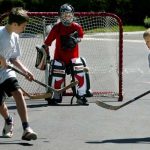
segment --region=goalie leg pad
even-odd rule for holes
[[[64,63],[59,61],[53,60],[51,62],[49,73],[49,85],[54,88],[57,89],[63,88],[65,85],[65,75],[66,77],[65,71],[65,67]],[[53,99],[54,98],[57,102],[61,102],[62,100],[62,94],[54,93]]]
[[[71,60],[71,66],[72,70],[71,68],[72,71],[71,72],[73,80],[76,80],[80,83],[75,87],[74,94],[81,96],[92,96],[92,94],[90,89],[90,85],[89,70],[88,72],[86,68],[86,71],[85,71],[84,67],[85,69],[86,67],[86,63],[85,59],[80,57],[81,58],[75,58]]]
[[[84,68],[85,75],[87,88],[86,91],[86,95],[84,96],[88,97],[92,97],[93,95],[92,91],[91,90],[90,79],[89,70],[86,64],[87,64],[85,58],[80,57],[81,60],[83,64]]]

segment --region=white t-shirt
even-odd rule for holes
[[[4,27],[0,27],[0,55],[4,57],[9,64],[10,58],[16,58],[20,56],[21,54],[19,46],[19,35],[13,32],[11,34],[7,32],[6,28]],[[16,76],[15,72],[9,69],[2,69],[1,67],[0,72],[0,84],[4,82],[7,79],[11,77],[16,77]]]

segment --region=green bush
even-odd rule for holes
[[[150,27],[150,17],[146,16],[144,19],[144,25],[147,29],[148,28]]]

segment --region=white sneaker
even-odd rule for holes
[[[37,139],[37,135],[29,126],[24,132],[22,136],[22,140],[28,140],[26,141],[35,140]]]
[[[11,138],[13,135],[13,126],[14,128],[13,119],[12,122],[8,125],[5,121],[5,125],[2,132],[2,136],[6,138]]]

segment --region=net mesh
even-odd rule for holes
[[[121,36],[122,32],[121,30],[122,26],[119,19],[116,15],[107,13],[75,13],[75,21],[82,25],[83,29],[85,33],[84,37],[79,44],[80,56],[85,58],[90,71],[91,88],[95,96],[102,96],[106,95],[113,96],[118,96],[122,97],[122,49],[120,45],[122,44],[122,40]],[[35,68],[36,54],[36,48],[35,50],[36,45],[42,45],[45,38],[52,27],[59,19],[56,13],[41,13],[39,12],[35,13],[29,12],[30,19],[25,31],[20,34],[20,46],[22,53],[22,57],[20,58],[22,61],[29,69],[35,75],[36,79],[42,82],[45,82],[45,71],[41,71]],[[32,82],[28,81],[18,74],[18,78],[22,88],[31,93],[38,93],[45,92],[45,88]],[[55,47],[55,40],[50,48],[51,59],[52,59]],[[1,21],[0,25],[3,26],[7,23],[7,16]],[[68,91],[66,94],[70,95],[71,91]],[[71,77],[67,77],[67,81],[69,81]]]

